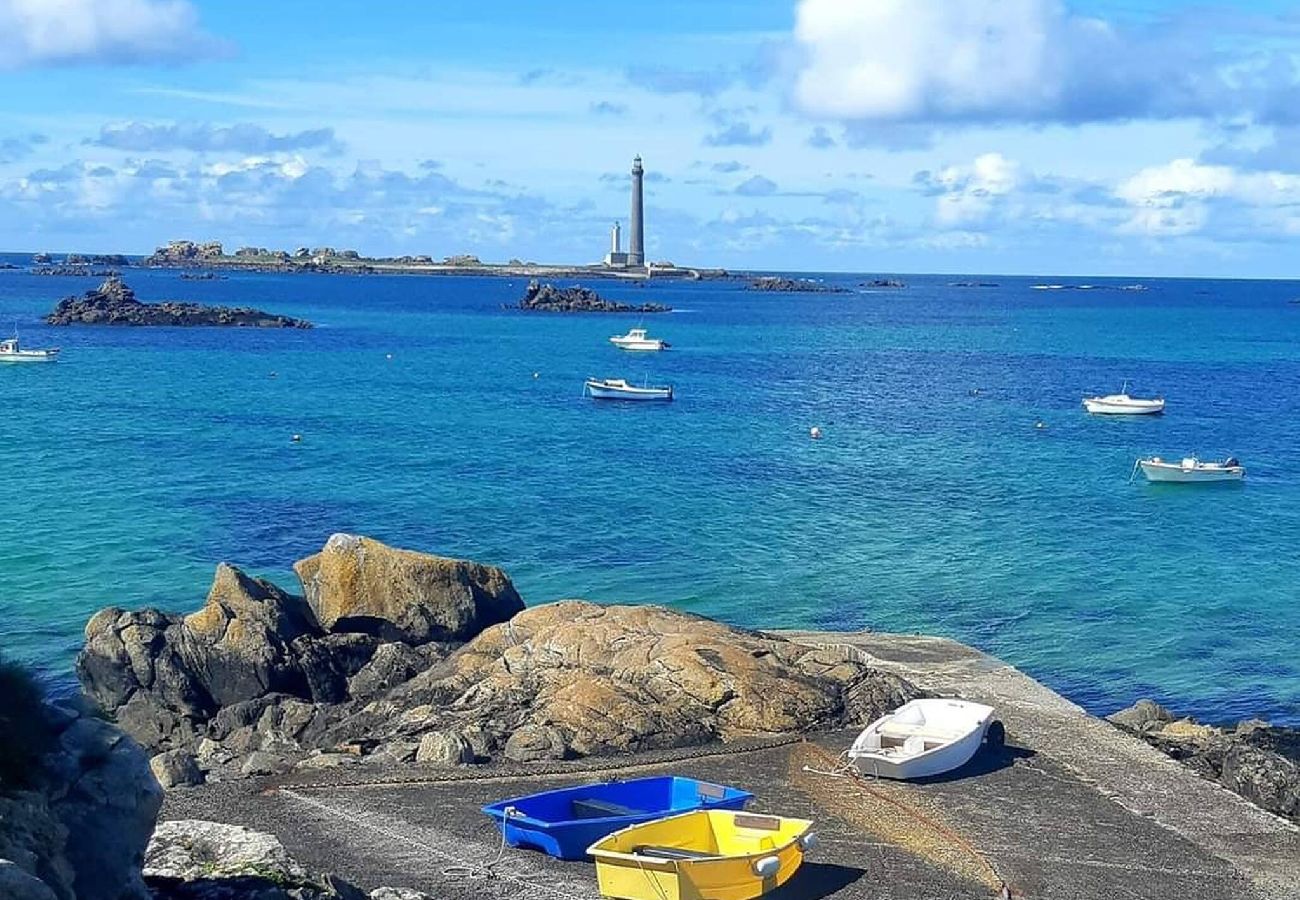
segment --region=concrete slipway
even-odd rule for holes
[[[169,794],[162,818],[206,818],[273,831],[308,869],[336,872],[367,888],[383,884],[415,888],[439,898],[509,898],[513,900],[597,900],[592,865],[556,862],[537,853],[507,849],[487,877],[480,866],[499,857],[500,839],[478,807],[489,801],[601,777],[678,773],[741,786],[758,795],[757,809],[813,818],[823,842],[793,881],[771,896],[779,900],[942,900],[1001,896],[1004,883],[1013,897],[1071,900],[1102,898],[1289,900],[1300,897],[1300,831],[1084,711],[1003,662],[951,641],[918,636],[797,632],[785,635],[802,642],[839,646],[934,692],[992,703],[1009,734],[1005,751],[986,751],[949,779],[919,785],[834,778],[824,774],[853,735],[824,733],[805,740],[782,738],[688,751],[675,759],[634,757],[533,767],[485,767],[448,773],[404,767],[389,773],[324,770],[267,783],[222,783]]]

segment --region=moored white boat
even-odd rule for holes
[[[1134,398],[1127,393],[1127,382],[1125,382],[1121,392],[1117,394],[1088,397],[1082,401],[1084,407],[1090,414],[1113,415],[1148,415],[1163,413],[1166,401],[1162,398]]]
[[[641,401],[671,401],[673,397],[673,386],[632,386],[624,379],[589,379],[584,382],[584,392],[595,399],[607,399]]]
[[[58,358],[59,348],[34,349],[25,349],[21,348],[18,336],[0,341],[0,362],[53,362]]]
[[[872,723],[860,733],[847,753],[850,761],[861,774],[903,780],[938,775],[958,768],[970,760],[981,746],[995,710],[990,706],[956,699],[928,698],[909,702]]]
[[[1156,456],[1146,459],[1139,459],[1135,464],[1150,482],[1189,483],[1204,483],[1238,481],[1244,479],[1245,469],[1236,458],[1230,457],[1222,461],[1203,462],[1194,457],[1187,457],[1178,462],[1167,462]]]
[[[629,330],[627,334],[611,336],[608,340],[620,349],[632,351],[660,351],[666,349],[670,346],[667,342],[661,339],[648,337],[647,330],[643,328],[634,328]]]

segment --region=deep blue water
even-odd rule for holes
[[[315,331],[48,328],[38,321],[57,299],[98,281],[0,271],[0,327],[16,321],[26,344],[65,348],[56,366],[0,366],[0,648],[66,678],[86,617],[106,604],[190,610],[200,603],[219,559],[296,587],[289,566],[339,530],[504,566],[531,604],[576,595],[604,601],[665,603],[750,626],[882,629],[947,634],[1004,657],[1092,710],[1106,713],[1146,694],[1211,721],[1251,715],[1300,723],[1300,552],[1300,308],[1296,283],[1148,280],[1143,293],[1100,278],[1092,291],[1037,291],[1031,285],[1081,279],[996,277],[999,288],[951,288],[952,276],[910,276],[905,291],[780,295],[749,292],[735,282],[594,285],[611,298],[669,302],[678,312],[644,322],[675,347],[663,355],[622,355],[605,341],[638,317],[525,315],[500,309],[521,295],[521,279],[243,274],[221,281],[181,281],[173,271],[127,271],[141,298],[248,304],[315,320]],[[1248,484],[1233,488],[1156,487],[1127,481],[1136,455],[1235,454],[1249,467]],[[1078,405],[1084,392],[1117,390],[1126,378],[1135,393],[1163,393],[1170,409],[1162,418],[1090,419]],[[673,382],[673,405],[604,405],[579,396],[586,375]]]

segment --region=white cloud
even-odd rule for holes
[[[1018,163],[998,153],[987,153],[978,157],[969,165],[948,166],[925,178],[924,182],[936,195],[936,222],[945,227],[977,224],[988,219],[1002,199],[1013,193],[1022,181],[1021,169]]]
[[[1165,236],[1174,236],[1194,233],[1203,229],[1209,221],[1212,203],[1232,204],[1253,209],[1270,210],[1300,204],[1300,175],[1277,171],[1252,172],[1219,165],[1204,165],[1186,157],[1143,169],[1118,185],[1114,195],[1134,207],[1131,217],[1119,227],[1121,232]],[[1276,228],[1276,216],[1269,216],[1273,223]]]
[[[1292,116],[1291,96],[1300,82],[1300,72],[1288,63],[1271,64],[1249,44],[1230,56],[1212,25],[1180,30],[1162,22],[1140,30],[1072,12],[1063,0],[800,0],[793,37],[803,57],[794,85],[795,104],[812,116],[862,123],[1091,122],[1139,119],[1255,117],[1259,120]]]
[[[79,63],[141,63],[190,60],[221,49],[220,44],[200,30],[196,8],[187,0],[0,0],[0,69],[14,69],[28,66]]]

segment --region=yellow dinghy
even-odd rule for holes
[[[719,810],[691,812],[625,828],[615,832],[589,846],[588,853],[594,858],[601,895],[622,900],[747,900],[759,897],[787,882],[801,866],[805,853],[816,846],[810,820]]]

